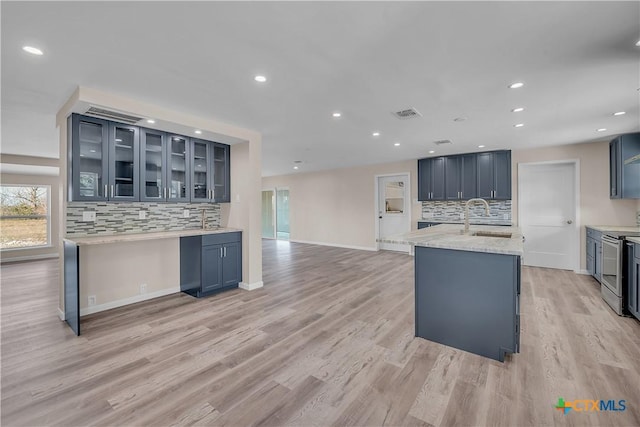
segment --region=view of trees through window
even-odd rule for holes
[[[45,186],[18,186],[0,185],[0,249],[22,248],[45,245],[49,244],[49,188]]]

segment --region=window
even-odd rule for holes
[[[50,187],[39,185],[0,185],[0,249],[4,250],[11,249],[29,248],[50,245]]]

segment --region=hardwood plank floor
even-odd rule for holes
[[[640,321],[616,316],[600,298],[598,285],[592,278],[565,271],[523,267],[521,306],[521,352],[502,363],[413,337],[413,257],[397,253],[360,251],[264,240],[264,288],[249,292],[237,290],[200,300],[177,294],[85,317],[82,337],[77,337],[57,318],[58,280],[57,260],[2,265],[1,306],[1,421],[4,426],[75,425],[268,425],[308,426],[325,425],[536,425],[640,425]],[[627,400],[625,412],[562,413],[553,408],[558,398]]]

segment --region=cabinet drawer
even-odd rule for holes
[[[228,233],[210,234],[202,235],[202,244],[203,246],[236,242],[241,242],[241,232],[230,232]]]

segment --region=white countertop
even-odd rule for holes
[[[640,237],[627,237],[626,240],[637,244],[640,244]]]
[[[640,232],[640,226],[618,226],[596,225],[587,225],[584,227],[593,229],[602,232]]]
[[[209,234],[215,234],[233,232],[238,232],[243,230],[232,228],[210,228],[204,229],[199,228],[195,229],[190,229],[170,231],[142,233],[124,233],[97,235],[69,236],[63,240],[74,243],[79,246],[97,245],[117,243],[121,243],[138,241],[176,238]]]
[[[474,217],[470,219],[470,224],[474,225],[494,225],[509,226],[513,225],[511,220],[497,219],[492,219],[484,217]],[[433,217],[431,218],[423,218],[417,222],[426,222],[446,224],[463,224],[465,219],[460,219],[440,217]]]
[[[416,246],[479,252],[515,255],[523,256],[523,238],[520,228],[512,226],[502,226],[470,225],[470,232],[479,231],[501,233],[512,233],[512,238],[475,236],[462,234],[463,225],[451,224],[441,224],[400,235],[379,239],[380,242],[406,244]]]

